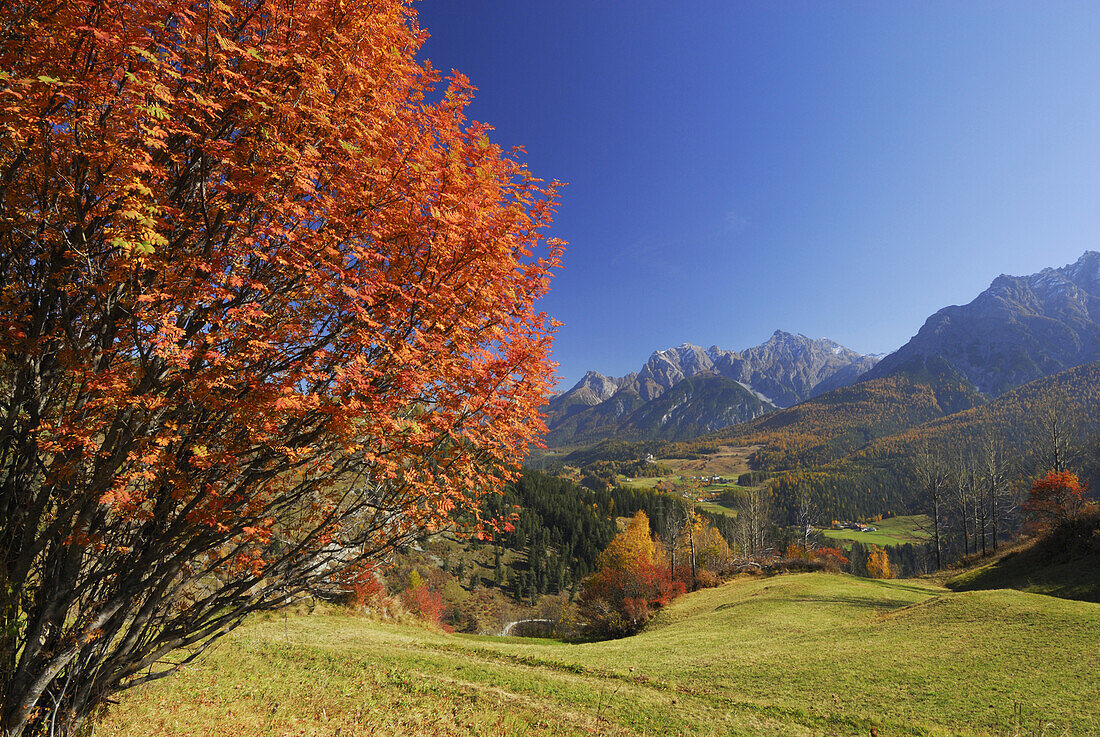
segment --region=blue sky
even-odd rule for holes
[[[638,368],[653,350],[687,342],[738,349],[763,342],[776,328],[835,340],[862,352],[887,352],[900,346],[940,307],[969,301],[1000,273],[1025,274],[1075,261],[1085,249],[1100,250],[1100,8],[1096,2],[736,2],[732,0],[623,1],[419,0],[420,23],[432,34],[422,53],[441,69],[460,69],[479,89],[470,116],[495,126],[495,142],[526,147],[534,174],[568,182],[552,234],[570,241],[564,266],[542,308],[564,323],[554,345],[564,390],[590,369],[617,376]]]

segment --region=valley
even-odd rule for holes
[[[1100,737],[1100,249],[1098,3],[628,3],[405,0],[30,2],[0,8],[0,737]]]
[[[549,447],[528,457],[528,468],[479,509],[480,524],[415,539],[353,587],[300,603],[293,613],[256,615],[173,678],[128,692],[96,728],[105,737],[243,734],[350,735],[902,735],[978,737],[1100,735],[1100,546],[1100,515],[1088,491],[1100,482],[1100,430],[1090,421],[1100,403],[1100,361],[1090,352],[1093,308],[1100,318],[1100,256],[1089,252],[1077,264],[1031,277],[1000,277],[970,305],[941,309],[903,349],[886,357],[861,356],[832,342],[777,331],[764,345],[738,352],[687,345],[655,353],[641,370],[616,379],[593,372],[547,406]],[[1037,480],[1052,475],[1063,487],[1037,507]],[[1076,354],[1035,336],[1070,335]]]

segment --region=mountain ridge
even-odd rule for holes
[[[912,371],[937,355],[986,397],[995,397],[1018,386],[1100,358],[1100,253],[1088,250],[1075,262],[1059,268],[1049,267],[1028,276],[1000,275],[968,304],[947,306],[930,315],[917,333],[906,344],[882,360],[860,377],[861,381],[879,378],[901,371]]]
[[[654,351],[640,370],[622,377],[609,377],[591,370],[572,388],[552,398],[546,407],[547,441],[554,446],[626,432],[631,437],[660,437],[666,439],[682,439],[683,434],[669,415],[653,410],[628,421],[629,416],[656,401],[687,379],[711,375],[733,383],[703,381],[684,391],[684,402],[708,402],[707,408],[689,406],[680,410],[680,420],[687,416],[695,418],[687,424],[711,431],[760,416],[764,412],[793,404],[833,388],[852,383],[878,359],[855,352],[829,339],[814,339],[777,330],[764,343],[737,352],[713,345],[706,349],[688,342],[672,348]]]

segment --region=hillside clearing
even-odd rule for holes
[[[932,521],[925,515],[908,515],[885,518],[873,524],[877,531],[862,532],[849,529],[825,529],[821,532],[827,539],[843,541],[848,548],[853,541],[886,547],[909,544],[922,544],[928,542],[928,535],[924,530],[929,529]]]
[[[1011,591],[952,593],[925,582],[868,580],[829,574],[802,574],[741,580],[679,599],[637,637],[585,644],[454,635],[337,614],[265,618],[242,627],[181,675],[127,694],[96,732],[103,737],[149,735],[282,734],[311,735],[644,734],[725,735],[866,735],[873,725],[884,735],[1008,735],[1042,722],[1046,734],[1096,735],[1100,718],[1097,644],[1100,640],[1100,606]]]

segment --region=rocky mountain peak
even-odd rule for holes
[[[1074,263],[1066,266],[1061,270],[1069,279],[1081,285],[1082,282],[1094,284],[1100,282],[1100,252],[1088,250]]]
[[[691,427],[714,429],[745,420],[776,407],[788,406],[834,388],[850,384],[877,360],[863,356],[830,340],[817,340],[777,329],[766,342],[740,352],[723,349],[713,344],[708,350],[689,342],[653,352],[639,373],[616,379],[591,370],[573,389],[551,399],[546,412],[553,442],[562,443],[572,437],[610,433],[617,428],[648,435],[643,425],[684,422]]]
[[[886,376],[896,372],[921,371],[932,362],[943,363],[969,381],[978,391],[993,397],[1022,384],[1100,358],[1100,252],[1087,251],[1075,262],[1059,268],[1047,268],[1027,276],[1000,275],[978,296],[966,305],[945,307],[929,317],[915,336],[904,346],[880,362],[865,378]]]

